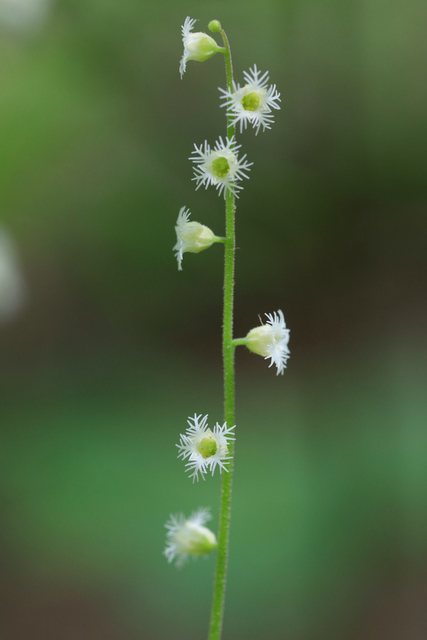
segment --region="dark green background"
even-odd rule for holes
[[[193,487],[176,456],[175,445],[189,415],[208,412],[212,423],[222,420],[220,336],[222,281],[221,245],[196,256],[185,254],[181,274],[171,251],[178,208],[189,206],[194,218],[223,234],[223,204],[213,189],[195,192],[189,156],[194,143],[212,142],[226,130],[217,87],[225,83],[221,56],[201,64],[190,62],[182,82],[177,71],[182,51],[180,27],[187,15],[199,19],[197,28],[206,30],[209,19],[218,18],[230,37],[237,81],[252,64],[269,72],[283,99],[272,130],[255,137],[251,130],[238,137],[254,166],[238,203],[235,336],[241,336],[258,323],[258,315],[282,308],[291,331],[291,359],[282,379],[260,358],[241,349],[237,353],[237,445],[231,545],[224,640],[418,640],[427,636],[427,439],[426,354],[427,284],[426,157],[427,119],[425,11],[424,0],[317,0],[149,3],[133,0],[65,0],[54,3],[45,24],[35,31],[0,31],[0,222],[19,247],[29,297],[19,315],[0,326],[0,600],[0,640],[75,640],[197,639],[206,637],[215,556],[176,570],[163,558],[164,524],[170,513],[211,505],[217,527],[219,476]]]

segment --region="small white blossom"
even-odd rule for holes
[[[194,169],[195,177],[192,179],[197,181],[196,190],[203,185],[207,188],[210,184],[216,186],[220,195],[223,191],[225,196],[228,192],[233,193],[238,197],[236,191],[244,188],[236,182],[249,177],[246,173],[252,164],[246,161],[246,154],[239,160],[237,153],[241,146],[236,144],[235,138],[227,139],[225,143],[221,137],[216,142],[214,149],[205,141],[199,148],[194,144],[195,150],[190,158],[196,165]]]
[[[262,126],[264,131],[270,128],[274,120],[272,113],[272,109],[279,109],[280,94],[276,91],[276,85],[272,85],[268,86],[269,78],[268,71],[261,75],[255,64],[253,68],[243,74],[245,79],[246,83],[243,87],[233,81],[233,91],[219,88],[220,92],[223,94],[221,98],[224,102],[221,106],[227,107],[227,116],[233,118],[233,124],[240,124],[240,132],[247,127],[248,121],[256,130],[256,135]]]
[[[175,564],[179,567],[183,565],[190,555],[194,557],[206,554],[218,546],[215,534],[203,525],[211,519],[209,508],[198,508],[187,520],[183,514],[171,515],[169,520],[165,525],[167,530],[166,539],[166,545],[164,554],[170,564],[175,558]]]
[[[235,426],[231,427],[227,427],[227,422],[222,427],[217,423],[212,431],[208,427],[207,423],[208,415],[203,416],[195,414],[193,418],[188,419],[189,428],[187,429],[185,434],[180,434],[180,442],[177,446],[179,450],[178,458],[180,457],[184,460],[189,460],[185,465],[188,471],[192,472],[189,477],[198,480],[198,473],[204,480],[204,475],[210,470],[213,475],[217,465],[221,474],[222,470],[228,471],[226,465],[232,456],[229,455],[228,445],[234,440],[233,433]]]
[[[182,207],[179,212],[177,222],[175,229],[177,236],[177,242],[173,249],[175,251],[178,264],[178,270],[182,270],[182,265],[183,253],[187,252],[194,253],[198,253],[210,247],[213,243],[219,241],[214,234],[208,227],[197,222],[189,222],[190,210]]]
[[[181,29],[182,33],[182,39],[184,47],[184,52],[180,62],[179,70],[182,78],[186,70],[186,64],[188,60],[194,60],[202,62],[210,58],[221,49],[213,38],[206,33],[200,32],[192,33],[192,30],[196,21],[195,19],[191,19],[187,17]]]
[[[250,351],[262,356],[266,359],[271,358],[270,367],[274,364],[277,368],[277,374],[283,374],[286,367],[286,363],[290,356],[290,352],[288,347],[290,331],[286,327],[283,311],[279,310],[271,314],[265,314],[267,318],[267,324],[254,328],[247,334],[245,344]]]

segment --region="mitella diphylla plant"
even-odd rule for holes
[[[261,72],[256,65],[243,73],[245,84],[241,85],[234,81],[230,46],[225,32],[217,20],[209,22],[209,30],[222,36],[223,46],[219,45],[212,36],[202,32],[192,32],[196,21],[187,17],[182,28],[183,53],[179,67],[182,79],[189,61],[203,62],[219,53],[225,57],[226,88],[220,88],[220,106],[225,108],[227,121],[225,137],[219,136],[212,147],[207,141],[195,146],[190,158],[194,166],[194,178],[196,189],[213,186],[225,205],[225,234],[217,236],[209,227],[197,221],[190,220],[190,208],[181,206],[175,228],[177,239],[174,249],[179,270],[182,270],[183,253],[200,253],[218,242],[224,246],[224,289],[222,350],[224,369],[224,422],[209,429],[207,415],[197,414],[188,418],[188,429],[179,435],[178,456],[184,463],[184,469],[195,483],[218,470],[222,477],[218,536],[205,526],[211,517],[209,508],[198,508],[187,520],[183,514],[172,515],[166,524],[167,538],[164,554],[169,562],[182,566],[188,558],[206,555],[217,548],[216,565],[209,639],[217,640],[221,638],[228,555],[235,431],[234,384],[234,354],[236,347],[243,346],[270,361],[269,366],[275,366],[278,374],[283,374],[289,357],[289,333],[282,310],[266,314],[266,322],[250,330],[244,338],[233,338],[233,326],[236,198],[242,190],[253,164],[248,161],[236,139],[236,125],[242,130],[250,125],[256,133],[270,129],[275,120],[273,110],[279,110],[280,95],[274,85],[270,85],[268,72]]]

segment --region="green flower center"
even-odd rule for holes
[[[199,452],[205,459],[213,455],[217,452],[217,444],[214,438],[209,436],[210,437],[203,438],[198,448]]]
[[[230,170],[230,166],[228,160],[224,157],[220,157],[213,160],[212,165],[213,172],[217,177],[222,178],[226,176]]]
[[[251,92],[243,97],[242,101],[242,105],[245,110],[251,111],[255,111],[259,108],[260,102],[260,97],[258,93],[256,92]]]

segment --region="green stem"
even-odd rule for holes
[[[235,425],[234,412],[234,352],[232,332],[233,328],[234,267],[235,251],[235,208],[234,195],[227,191],[226,200],[226,230],[224,276],[223,336],[224,395],[224,402],[225,420],[228,426]],[[228,473],[222,473],[220,513],[215,577],[209,636],[209,640],[220,640],[222,631],[225,595],[228,555],[231,505],[233,464],[234,460],[233,446],[229,444],[229,452],[232,457],[228,466]],[[226,33],[220,30],[225,48],[225,60],[227,83],[228,88],[232,90],[233,73],[230,49]],[[227,121],[227,137],[230,141],[235,135],[235,127],[230,116]]]
[[[245,346],[247,341],[247,339],[245,338],[242,338],[238,339],[234,339],[232,342],[232,344],[234,348],[238,346]]]

